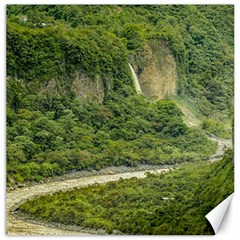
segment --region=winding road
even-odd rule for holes
[[[66,191],[75,187],[82,187],[96,183],[100,184],[105,183],[111,181],[116,181],[121,178],[125,179],[135,177],[140,178],[144,178],[146,172],[157,173],[165,172],[169,169],[159,169],[155,170],[148,170],[122,173],[83,177],[75,179],[66,180],[62,181],[45,183],[29,187],[20,188],[6,193],[7,200],[6,213],[6,229],[7,235],[74,235],[90,235],[86,232],[84,230],[80,231],[71,231],[66,229],[62,229],[57,227],[52,227],[31,222],[32,221],[22,220],[15,216],[14,212],[18,207],[21,204],[28,199],[41,195],[53,193],[59,191]],[[209,161],[213,162],[221,159],[226,148],[231,147],[232,143],[230,139],[222,139],[214,137],[208,137],[212,140],[217,142],[218,146],[217,150],[214,155],[210,157]]]

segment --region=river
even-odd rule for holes
[[[140,178],[144,178],[146,172],[157,173],[162,173],[168,171],[166,167],[165,169],[159,169],[139,171],[135,171],[115,174],[113,173],[95,176],[82,177],[74,179],[68,179],[61,181],[50,182],[37,185],[29,187],[20,188],[10,191],[6,193],[7,202],[6,211],[6,216],[7,220],[6,223],[6,227],[7,235],[74,235],[88,235],[87,230],[77,231],[72,231],[56,227],[51,227],[44,224],[42,225],[38,223],[20,219],[20,218],[15,215],[14,212],[19,205],[28,199],[41,195],[49,194],[60,191],[65,191],[71,189],[75,187],[82,187],[90,185],[96,183],[101,184],[106,183],[110,181],[116,181],[121,178],[125,179],[135,177]],[[216,161],[221,159],[223,155],[226,148],[231,147],[232,141],[229,139],[222,139],[214,137],[208,137],[212,140],[218,142],[218,147],[214,155],[209,158],[210,162]]]

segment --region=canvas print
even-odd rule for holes
[[[6,208],[6,235],[210,235],[215,233],[205,216],[233,192],[233,174],[234,170],[233,149],[234,111],[233,107],[234,55],[234,5],[6,5],[6,51],[7,55],[6,84],[7,99],[6,106],[7,117]]]

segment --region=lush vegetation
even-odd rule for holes
[[[116,230],[126,234],[158,234],[162,235],[167,234],[177,235],[182,234],[213,234],[213,230],[204,216],[225,198],[233,192],[233,152],[229,149],[223,159],[219,163],[205,164],[186,164],[179,169],[175,169],[169,173],[157,175],[148,173],[146,179],[122,179],[117,182],[110,182],[104,185],[100,185],[96,184],[91,186],[73,190],[68,192],[62,192],[47,196],[42,196],[26,202],[20,206],[20,211],[31,215],[35,218],[42,220],[86,227],[105,229],[109,234]]]
[[[227,128],[222,122],[209,118],[210,119],[205,119],[202,124],[202,129],[204,129],[204,130],[214,134],[215,135],[224,138],[231,138],[232,136],[232,130],[231,128]]]
[[[159,165],[182,163],[182,167],[163,175],[147,175],[146,179],[121,180],[101,186],[94,186],[31,200],[20,207],[21,211],[44,220],[95,228],[104,228],[109,234],[116,230],[131,234],[211,234],[212,230],[204,218],[205,214],[232,192],[233,172],[232,152],[228,151],[222,162],[210,164],[200,160],[206,160],[216,151],[216,145],[205,136],[206,131],[222,137],[231,137],[231,129],[224,129],[227,122],[230,126],[233,113],[233,5],[131,5],[122,6],[112,5],[8,5],[7,10],[7,186],[14,186],[18,183],[36,181],[77,170],[98,170],[108,166],[148,164]],[[134,91],[133,82],[128,63],[133,64],[137,74],[144,66],[146,46],[165,44],[173,55],[177,65],[177,96],[152,103]],[[187,127],[178,106],[190,110],[189,119],[197,118],[201,122],[200,129]]]
[[[105,31],[98,31],[90,29],[79,29],[75,30],[64,27],[51,25],[45,28],[33,28],[25,26],[9,21],[7,25],[7,74],[14,78],[23,79],[28,88],[35,94],[39,92],[39,88],[43,87],[48,82],[54,79],[57,83],[60,92],[63,92],[71,88],[72,81],[76,72],[80,70],[93,79],[98,75],[102,78],[107,90],[109,84],[114,89],[119,88],[124,84],[130,85],[130,78],[127,62],[127,54],[122,42],[115,36]],[[68,91],[68,94],[73,94],[72,92]]]
[[[215,151],[215,144],[209,141],[201,131],[196,129],[188,129],[182,120],[180,111],[172,101],[161,101],[150,104],[141,96],[136,96],[133,92],[128,96],[121,96],[128,91],[128,87],[124,93],[111,95],[104,104],[94,103],[82,105],[75,99],[71,100],[59,96],[53,99],[53,107],[45,106],[46,102],[38,96],[34,102],[28,99],[29,95],[21,99],[26,103],[25,108],[19,109],[17,113],[9,108],[7,133],[8,137],[7,166],[9,183],[16,181],[38,181],[46,177],[63,174],[71,170],[98,169],[111,165],[119,166],[120,165],[135,166],[140,163],[145,164],[171,164],[205,159]]]
[[[71,76],[76,69],[84,71],[93,78],[98,73],[105,81],[105,87],[112,85],[118,87],[124,83],[129,84],[129,72],[127,66],[127,55],[138,56],[144,55],[144,46],[149,40],[154,39],[165,42],[173,52],[178,65],[178,93],[187,95],[194,101],[201,113],[210,118],[217,118],[222,121],[232,115],[233,95],[233,62],[234,58],[233,51],[233,30],[234,18],[232,5],[181,5],[117,6],[85,5],[72,6],[22,5],[14,6],[7,7],[8,25],[7,30],[8,40],[8,75],[29,81],[58,79],[58,83],[63,85],[71,81]],[[139,69],[142,61],[138,59]]]
[[[207,117],[201,128],[205,130],[224,137],[232,136],[227,132],[223,132],[223,122],[232,116],[233,85],[233,6],[205,6],[100,6],[12,5],[7,7],[7,173],[8,185],[26,181],[36,181],[56,175],[60,175],[72,170],[98,169],[111,165],[123,165],[134,166],[139,163],[152,164],[168,164],[205,159],[214,152],[215,145],[208,141],[201,130],[190,129],[183,123],[180,112],[172,101],[166,99],[156,103],[149,103],[141,96],[135,95],[128,63],[130,59],[138,62],[138,67],[141,68],[141,58],[144,54],[144,46],[151,40],[165,42],[173,53],[178,65],[178,94],[190,97],[198,110]],[[80,98],[72,87],[75,76],[78,72],[86,74],[88,83],[102,79],[104,94],[102,103],[95,101],[87,102]]]

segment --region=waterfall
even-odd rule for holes
[[[134,84],[137,94],[141,94],[142,92],[138,79],[138,78],[135,72],[130,63],[129,64],[129,65],[131,72],[134,82]]]

